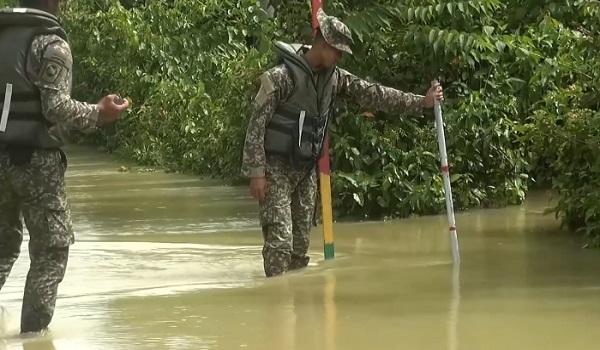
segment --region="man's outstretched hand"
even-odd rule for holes
[[[101,99],[97,104],[99,111],[101,123],[105,125],[113,124],[121,115],[125,110],[129,108],[129,101],[120,97],[119,95],[111,94]]]
[[[434,105],[434,101],[436,100],[443,101],[444,99],[443,89],[440,83],[436,80],[432,81],[432,85],[428,91],[425,97],[424,106],[426,108],[432,108]]]

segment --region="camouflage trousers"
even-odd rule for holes
[[[277,157],[268,157],[266,171],[267,186],[265,200],[260,205],[260,223],[262,228],[264,241],[263,252],[264,270],[267,277],[279,275],[289,270],[307,267],[309,260],[307,253],[310,241],[310,233],[316,198],[317,180],[314,164],[308,164],[298,169],[294,168],[287,160]]]
[[[69,254],[69,248],[74,242],[74,237],[66,194],[64,176],[66,169],[66,158],[60,150],[34,150],[29,161],[27,155],[24,156],[0,149],[0,289],[3,287],[19,255],[23,237],[22,216],[29,233],[29,243],[30,267],[27,277],[23,298],[21,318],[21,333],[39,332],[47,328],[53,317],[58,287],[64,277]]]

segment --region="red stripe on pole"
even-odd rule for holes
[[[447,166],[442,166],[441,169],[442,172],[447,172],[449,171],[449,167]]]
[[[456,231],[456,227],[452,226],[450,227],[450,231],[453,231],[451,232]]]
[[[319,159],[319,163],[318,167],[320,173],[329,175],[330,173],[329,145],[329,139],[328,135],[325,135],[323,149],[323,156]],[[317,14],[318,10],[322,8],[322,0],[312,0],[311,4],[312,6],[312,21],[313,35],[314,37],[319,26],[317,19]]]
[[[312,0],[312,22],[313,36],[317,35],[316,34],[317,28],[319,27],[317,19],[317,13],[320,8],[322,8],[322,0]]]

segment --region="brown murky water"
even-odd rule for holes
[[[116,172],[120,165],[101,154],[77,147],[69,149],[70,162],[68,178],[77,236],[66,277],[61,287],[56,315],[49,335],[25,340],[16,336],[22,290],[29,261],[25,241],[22,254],[0,296],[0,303],[6,310],[0,323],[0,349],[39,350],[149,349],[372,350],[402,349],[439,350],[494,350],[597,349],[595,333],[600,325],[600,252],[583,250],[575,240],[558,232],[554,218],[539,214],[546,206],[546,195],[532,195],[525,206],[496,210],[477,211],[456,215],[462,256],[460,273],[452,267],[445,216],[377,223],[335,224],[336,260],[324,262],[320,227],[313,230],[312,263],[308,270],[269,280],[262,277],[261,234],[257,227],[255,206],[245,188],[231,188],[185,176],[155,172]]]

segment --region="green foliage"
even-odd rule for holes
[[[585,162],[594,154],[590,125],[574,122],[568,130],[563,126],[543,127],[555,118],[562,118],[570,113],[593,115],[598,109],[598,31],[600,22],[597,1],[540,2],[481,0],[444,2],[433,1],[377,1],[364,9],[349,1],[335,2],[328,11],[344,18],[354,32],[356,39],[355,56],[345,62],[349,70],[387,85],[422,93],[431,77],[439,77],[446,88],[448,100],[445,112],[447,140],[456,208],[500,206],[522,202],[530,185],[537,180],[540,187],[550,183],[561,197],[555,213],[570,230],[582,228],[592,240],[600,235],[596,213],[600,208],[587,194],[599,191],[594,183],[582,188],[581,178],[592,174],[593,166]],[[401,216],[442,212],[444,206],[438,165],[435,132],[431,125],[408,120],[403,116],[377,116],[385,122],[364,120],[356,108],[341,113],[333,130],[335,175],[333,185],[337,194],[336,207],[345,213],[367,217]],[[579,105],[573,106],[570,100],[575,91],[580,91]],[[580,138],[584,143],[558,143],[559,139]],[[570,152],[582,153],[581,158],[572,158]],[[542,131],[554,133],[552,139]]]
[[[598,0],[525,1],[473,0],[458,1],[422,0],[324,1],[326,11],[343,19],[355,34],[354,56],[344,57],[340,65],[357,75],[394,88],[423,94],[435,77],[444,85],[447,99],[444,110],[447,145],[456,209],[495,207],[521,203],[530,185],[552,186],[559,198],[555,212],[569,230],[583,230],[594,244],[600,238],[599,166],[596,161],[600,102],[599,53],[600,8]],[[308,0],[269,1],[276,11],[272,19],[252,0],[121,0],[85,0],[64,3],[63,18],[71,37],[75,61],[74,97],[93,102],[108,93],[119,92],[133,101],[133,110],[112,129],[93,134],[91,139],[143,164],[163,166],[167,169],[232,179],[239,174],[241,150],[253,95],[257,92],[256,78],[272,60],[271,41],[310,41],[311,13]],[[436,134],[432,112],[421,118],[373,111],[375,118],[364,118],[364,110],[350,101],[339,108],[331,128],[334,205],[337,216],[380,218],[442,213],[445,208]]]
[[[518,36],[503,35],[493,13],[503,9],[498,1],[465,2],[424,5],[403,3],[399,5],[384,4],[349,15],[347,22],[360,34],[356,60],[348,64],[354,72],[376,76],[383,84],[422,93],[432,78],[438,76],[444,84],[449,99],[445,113],[447,146],[450,160],[453,191],[457,210],[477,206],[486,207],[522,203],[528,184],[527,163],[525,147],[517,142],[518,136],[515,127],[524,117],[523,102],[515,96],[515,91],[523,88],[525,82],[520,74],[511,74],[510,67],[522,67],[525,59],[518,54],[523,47]],[[359,150],[361,155],[353,157],[347,151],[345,157],[351,160],[357,157],[377,158],[378,162],[370,169],[360,172],[356,161],[348,163],[336,162],[336,169],[344,175],[340,181],[334,181],[342,195],[338,206],[348,203],[346,211],[361,213],[361,208],[373,217],[382,211],[384,215],[402,216],[443,212],[445,206],[442,181],[439,166],[436,132],[432,123],[421,123],[416,127],[407,127],[406,116],[386,116],[386,123],[399,126],[392,133],[401,139],[385,142],[378,131],[371,136],[370,129],[357,128],[346,120],[339,124],[339,139],[333,139],[343,145],[338,147]],[[373,23],[388,25],[384,35],[373,36]],[[361,181],[350,181],[348,174],[360,176]],[[365,197],[358,192],[367,192],[366,187],[372,188]],[[359,125],[371,123],[358,119]],[[355,197],[355,204],[345,199]],[[334,156],[343,150],[335,149]]]
[[[589,246],[600,247],[600,203],[598,199],[600,194],[600,162],[597,156],[600,150],[600,113],[596,107],[594,110],[584,107],[585,96],[581,85],[575,84],[565,89],[554,91],[545,97],[546,108],[542,108],[534,112],[531,124],[524,125],[522,129],[524,142],[531,141],[533,157],[539,161],[538,171],[543,171],[552,183],[552,187],[558,198],[558,203],[551,211],[560,219],[564,227],[572,231],[584,233],[589,240]]]
[[[240,151],[245,133],[243,129],[254,90],[255,78],[268,62],[267,45],[274,26],[266,20],[266,15],[252,0],[240,1],[147,1],[146,5],[126,10],[113,0],[102,3],[98,1],[73,3],[66,13],[65,23],[71,34],[73,52],[86,54],[77,56],[75,68],[77,83],[74,88],[75,96],[85,100],[97,100],[107,93],[120,92],[133,102],[132,112],[118,122],[115,129],[101,135],[103,141],[110,150],[116,150],[142,164],[164,166],[169,170],[186,171],[214,176],[224,176],[239,173]],[[248,36],[253,36],[259,49],[247,45]]]
[[[19,2],[18,0],[0,0],[0,8],[9,7],[14,7],[18,6]]]

